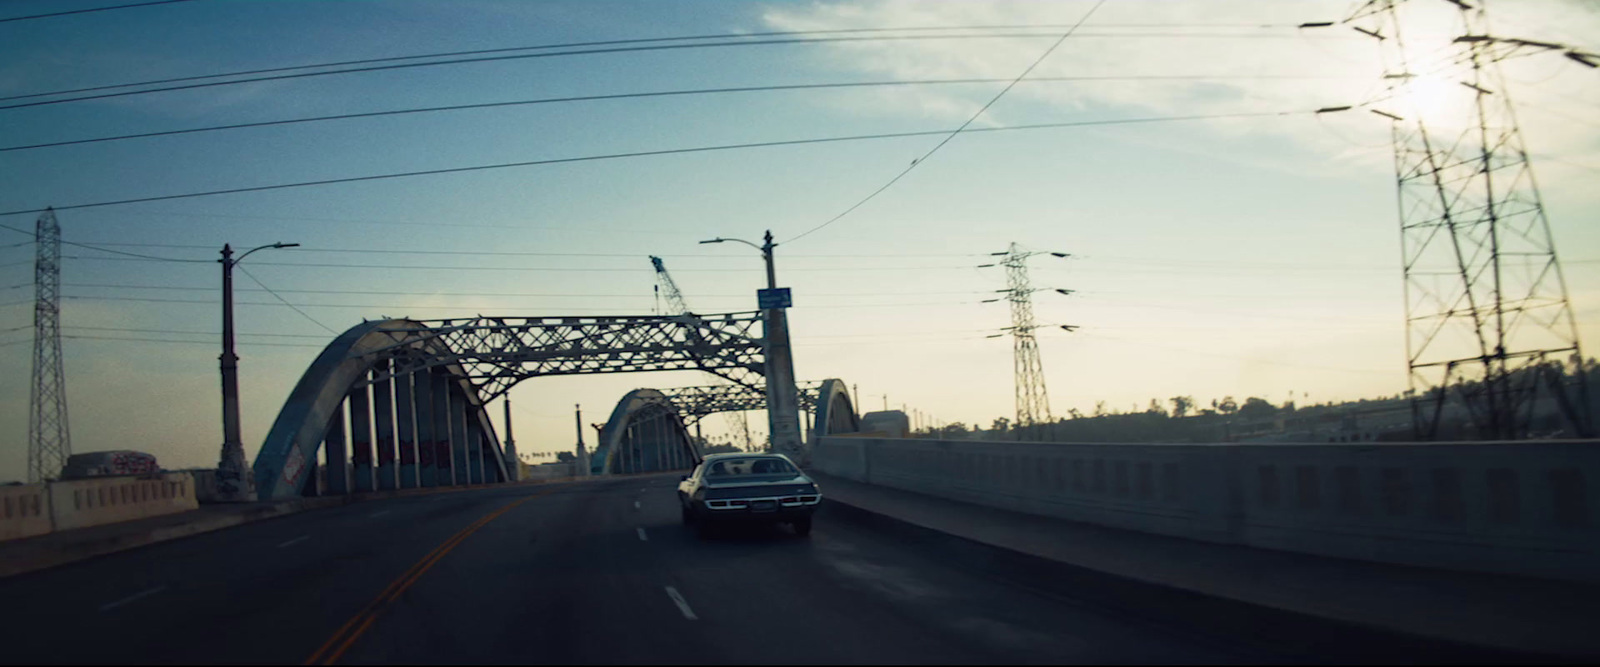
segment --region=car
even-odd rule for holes
[[[815,482],[807,476],[787,456],[771,453],[732,453],[708,455],[692,473],[681,478],[677,493],[681,506],[683,523],[694,527],[703,535],[716,525],[741,523],[790,524],[797,535],[804,537],[810,534],[813,516],[823,497]]]

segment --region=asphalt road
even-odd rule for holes
[[[936,547],[900,540],[846,515],[823,512],[809,540],[796,537],[786,527],[727,531],[704,541],[680,524],[672,475],[463,492],[366,502],[265,521],[0,580],[1,663],[124,663],[598,663],[1274,663],[1280,659],[1241,641],[1185,633],[1028,586],[1001,582],[982,564],[945,558]]]

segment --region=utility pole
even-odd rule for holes
[[[1591,68],[1600,66],[1600,56],[1553,43],[1489,35],[1484,3],[1456,1],[1462,33],[1442,57],[1446,65],[1424,63],[1405,47],[1398,0],[1369,0],[1344,22],[1375,40],[1382,53],[1387,96],[1371,103],[1371,111],[1390,120],[1398,187],[1406,309],[1408,365],[1415,436],[1423,440],[1466,436],[1487,439],[1528,439],[1542,396],[1555,405],[1573,436],[1592,437],[1594,427],[1576,323],[1555,246],[1499,62],[1514,56],[1556,52]],[[1472,428],[1463,433],[1454,426],[1463,421]]]
[[[33,379],[30,403],[28,466],[28,483],[35,483],[58,478],[71,454],[67,404],[64,387],[64,368],[61,347],[59,316],[60,280],[60,227],[52,208],[48,208],[36,221],[36,239]]]
[[[1000,291],[1010,306],[1012,325],[1001,332],[987,337],[994,338],[1009,332],[1013,339],[1013,354],[1016,424],[1020,437],[1022,428],[1052,422],[1039,351],[1034,332],[1039,327],[1034,320],[1031,296],[1035,290],[1031,285],[1027,270],[1026,260],[1034,255],[1048,254],[1058,258],[1068,258],[1069,253],[1025,251],[1014,241],[1005,252],[990,253],[1004,258],[997,263],[1006,268],[1008,288]],[[1073,291],[1057,289],[1056,292],[1066,295]],[[1077,327],[1061,326],[1070,332]],[[991,267],[997,264],[986,264],[979,267]],[[996,298],[984,302],[994,302],[1002,299]]]

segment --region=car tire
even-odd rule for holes
[[[791,522],[795,533],[798,537],[808,537],[812,528],[812,517],[806,517]]]

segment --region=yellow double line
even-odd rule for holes
[[[469,536],[496,518],[527,501],[552,492],[546,491],[518,499],[479,519],[445,541],[404,572],[371,602],[342,626],[337,632],[302,664],[309,665],[319,664],[328,665],[334,664],[372,624],[383,609],[395,601],[419,579],[428,570]]]

